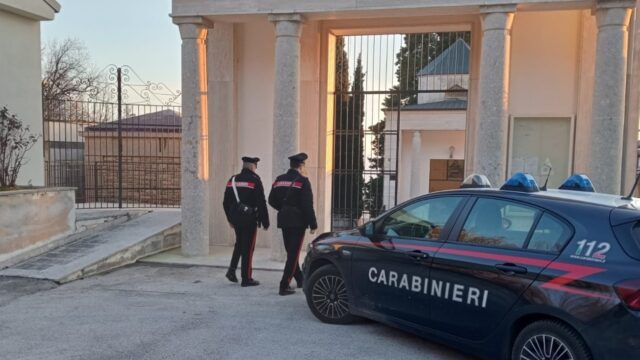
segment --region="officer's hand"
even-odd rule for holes
[[[267,231],[269,229],[268,225],[267,227],[263,227],[264,231]]]
[[[316,229],[311,229],[310,232],[311,235],[314,235],[316,233]]]

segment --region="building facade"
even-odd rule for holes
[[[632,184],[636,166],[640,88],[640,36],[635,1],[609,0],[428,0],[391,1],[361,0],[291,1],[173,0],[172,17],[182,36],[183,117],[182,172],[183,252],[188,255],[208,254],[210,244],[232,242],[232,235],[221,208],[224,183],[239,167],[240,155],[261,156],[259,172],[267,185],[273,177],[287,169],[286,156],[303,150],[311,156],[308,164],[321,229],[330,230],[336,81],[336,42],[339,37],[440,32],[469,32],[470,42],[463,142],[444,146],[457,148],[454,159],[464,159],[464,173],[485,173],[494,184],[501,184],[511,172],[521,169],[543,177],[548,170],[557,178],[574,171],[588,174],[600,192],[624,193]],[[282,256],[281,246],[275,229],[262,238],[262,245],[271,246],[275,258]],[[451,126],[445,115],[433,120]],[[442,137],[431,140],[420,139],[421,143],[433,143]],[[416,148],[423,146],[416,140]]]
[[[36,134],[42,135],[41,51],[40,22],[52,20],[60,10],[60,4],[55,0],[0,0],[0,78],[2,82],[0,89],[0,107],[5,106]],[[45,186],[43,146],[41,137],[39,142],[24,156],[27,162],[22,168],[17,181],[19,185],[31,184],[35,186]]]

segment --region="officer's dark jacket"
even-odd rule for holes
[[[299,220],[289,218],[283,219],[279,216],[277,225],[279,228],[302,227],[306,228],[317,229],[317,223],[315,213],[313,207],[313,196],[310,181],[296,170],[290,169],[288,172],[277,177],[273,184],[269,197],[269,204],[275,209],[280,211],[284,205],[284,201],[290,186],[291,186],[290,192],[286,200],[286,204],[294,207],[300,210],[302,214]]]
[[[255,173],[247,169],[243,169],[240,174],[235,175],[236,188],[241,202],[246,205],[256,209],[257,217],[257,223],[266,229],[270,225],[264,192],[264,188],[259,176]],[[237,202],[233,191],[231,177],[227,183],[224,196],[223,205],[228,222],[232,222],[232,206]]]

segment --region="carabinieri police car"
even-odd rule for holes
[[[616,359],[640,359],[640,201],[635,198],[596,193],[587,176],[577,175],[570,178],[557,190],[540,190],[531,175],[520,173],[509,179],[500,190],[488,188],[486,178],[473,176],[463,184],[463,189],[433,193],[410,200],[388,211],[362,227],[352,231],[322,234],[312,242],[303,266],[305,277],[304,289],[308,305],[315,316],[323,322],[343,324],[351,322],[357,317],[366,317],[445,343],[485,359],[551,360]]]

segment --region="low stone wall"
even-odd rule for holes
[[[75,229],[75,188],[40,188],[34,189],[0,192],[0,264],[15,254],[43,245],[48,242],[73,233]]]
[[[180,183],[181,179],[180,164],[180,158],[160,157],[139,157],[130,156],[123,158],[122,169],[122,198],[123,202],[131,204],[180,205]],[[85,180],[85,198],[87,202],[118,203],[118,161],[110,157],[103,157],[103,161],[94,163],[86,167]]]

